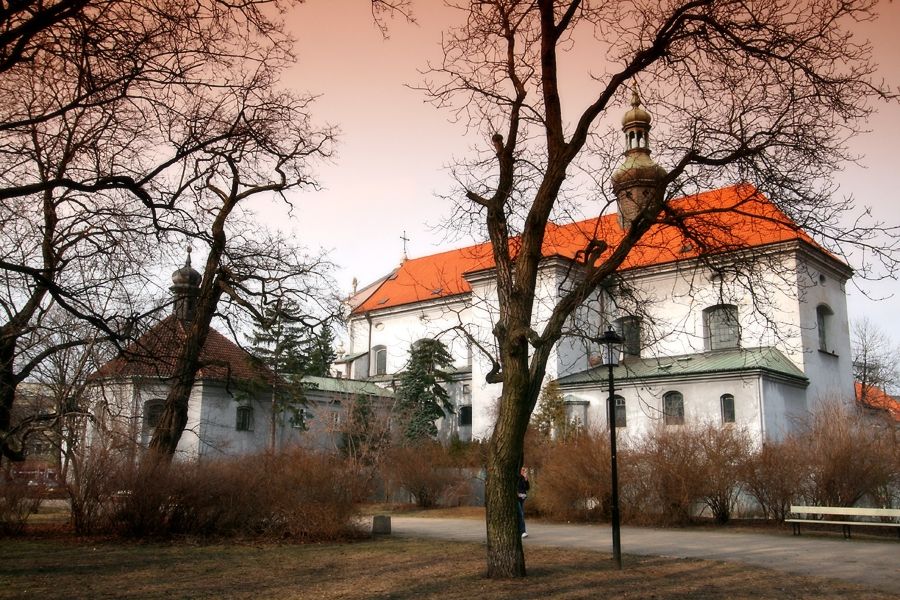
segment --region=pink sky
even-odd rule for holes
[[[422,256],[465,243],[445,241],[443,232],[431,230],[449,212],[449,206],[435,195],[451,190],[450,180],[445,167],[481,140],[465,136],[462,126],[448,123],[448,114],[425,103],[422,93],[403,87],[421,81],[417,70],[423,68],[427,59],[440,59],[440,32],[457,14],[440,6],[439,0],[419,0],[414,3],[417,26],[394,20],[390,25],[390,39],[384,40],[372,23],[366,0],[310,0],[289,16],[290,29],[297,40],[298,65],[290,72],[286,85],[321,95],[314,109],[317,120],[338,125],[342,132],[335,163],[317,169],[324,191],[297,194],[296,218],[289,227],[307,246],[327,248],[340,269],[336,275],[343,291],[349,291],[352,277],[365,284],[396,267],[402,256],[401,234],[407,231],[409,256]],[[859,205],[871,206],[877,217],[890,225],[900,225],[900,195],[897,190],[900,105],[883,106],[869,124],[870,132],[856,137],[853,149],[864,156],[861,166],[849,165],[838,177],[843,193],[853,195]],[[882,2],[879,22],[860,26],[859,33],[871,40],[884,77],[900,85],[900,2]],[[893,316],[900,303],[900,284],[892,281],[859,284],[875,297],[895,296],[889,300],[869,301],[853,286],[848,286],[851,320],[866,315],[900,343],[900,322]]]

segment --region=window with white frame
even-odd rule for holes
[[[740,344],[740,331],[737,306],[728,304],[721,304],[704,309],[705,350],[714,350],[730,348],[738,348]]]
[[[736,418],[735,409],[735,400],[733,395],[729,394],[723,394],[720,399],[722,420],[723,423],[734,423]]]
[[[677,391],[670,391],[664,395],[663,399],[664,425],[684,425],[684,402],[683,395]]]
[[[372,351],[374,358],[374,375],[381,375],[386,374],[387,351],[385,345],[380,345],[373,347]]]

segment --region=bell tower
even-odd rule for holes
[[[663,181],[667,174],[666,170],[654,162],[650,155],[649,136],[651,117],[649,113],[642,108],[638,90],[634,88],[632,94],[632,107],[622,118],[622,129],[625,134],[625,149],[623,162],[611,177],[612,188],[617,200],[619,212],[619,224],[627,230],[643,211],[649,209],[658,211],[661,206],[664,192]]]

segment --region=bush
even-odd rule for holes
[[[642,463],[641,468],[643,493],[649,506],[657,509],[660,522],[666,524],[684,524],[692,521],[695,504],[704,500],[706,490],[704,478],[704,454],[699,437],[694,431],[686,427],[668,428],[660,426],[638,444],[635,460]]]
[[[896,480],[896,445],[889,429],[874,426],[872,422],[850,408],[837,404],[828,404],[811,416],[804,430],[795,438],[807,467],[800,494],[810,504],[833,506],[852,506],[867,496],[874,497],[891,488],[892,482]]]
[[[724,524],[730,520],[734,506],[743,486],[742,477],[744,471],[743,467],[749,456],[752,443],[749,435],[746,430],[731,426],[724,427],[710,423],[688,432],[688,434],[696,437],[700,452],[701,496],[702,500],[709,509],[717,523]]]
[[[587,431],[566,440],[561,439],[543,444],[539,465],[532,483],[532,505],[539,513],[553,518],[569,520],[597,520],[608,517],[611,490],[609,442],[599,431]]]
[[[84,535],[110,530],[114,526],[115,514],[119,500],[128,494],[131,467],[126,454],[98,446],[88,449],[82,454],[73,455],[70,465],[70,479],[65,487],[69,497],[72,521],[75,532]]]
[[[41,502],[41,490],[30,488],[25,481],[0,481],[0,534],[9,535],[15,535],[21,533],[30,514],[36,512]]]
[[[460,504],[460,494],[468,494],[468,487],[463,470],[451,459],[449,454],[437,443],[425,443],[413,446],[392,448],[387,452],[382,468],[384,480],[389,483],[401,487],[411,494],[420,508],[430,508],[439,504]]]
[[[767,442],[757,451],[752,454],[744,464],[742,475],[746,490],[758,503],[765,519],[783,521],[788,515],[792,502],[798,497],[806,469],[807,457],[802,454],[796,438],[789,438],[781,442]]]
[[[138,538],[180,535],[203,536],[246,536],[299,541],[324,541],[344,538],[356,534],[354,498],[358,479],[345,461],[334,455],[298,450],[276,455],[266,454],[219,460],[143,467],[120,477],[126,484],[111,504],[107,530]]]

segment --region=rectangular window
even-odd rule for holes
[[[626,428],[627,426],[626,403],[624,398],[620,397],[615,397],[615,426],[618,428]]]
[[[253,423],[253,409],[249,406],[239,406],[236,411],[236,430],[241,431],[252,431]]]
[[[623,345],[623,351],[626,357],[629,356],[639,357],[641,354],[641,348],[642,342],[641,337],[641,318],[634,316],[621,317],[615,321],[615,328],[624,340]]]
[[[460,427],[471,426],[472,424],[472,406],[468,405],[458,406],[458,424]]]

